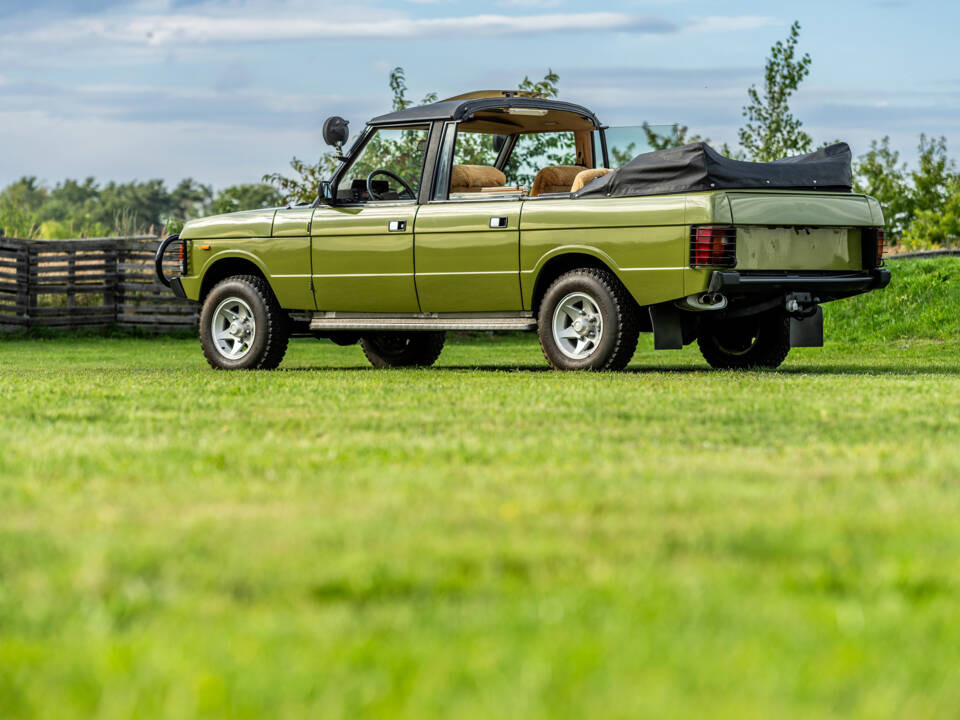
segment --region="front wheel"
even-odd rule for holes
[[[377,368],[398,367],[425,367],[433,365],[442,351],[445,340],[445,332],[426,332],[396,333],[385,332],[371,334],[361,337],[360,344],[365,355],[372,365]]]
[[[779,310],[740,318],[703,323],[698,334],[698,345],[703,356],[712,367],[719,369],[777,368],[785,359],[790,349],[790,317]]]
[[[279,305],[270,288],[262,278],[251,275],[230,276],[217,284],[205,298],[200,319],[200,333],[202,349],[209,364],[215,369],[273,369],[279,365],[285,353],[289,337],[289,319]]]
[[[555,280],[547,290],[540,305],[538,317],[538,333],[542,350],[550,365],[557,370],[621,370],[627,365],[635,352],[639,334],[639,325],[636,304],[616,277],[609,271],[592,268],[583,268],[567,272]]]

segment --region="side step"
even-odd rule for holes
[[[528,331],[537,329],[537,322],[532,316],[520,317],[449,317],[434,315],[386,316],[329,316],[336,314],[331,313],[323,315],[315,315],[310,322],[310,331],[350,330],[355,331],[437,331],[441,330]]]

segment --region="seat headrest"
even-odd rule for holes
[[[497,168],[484,165],[453,165],[451,175],[451,191],[457,192],[456,188],[469,188],[478,190],[485,187],[503,187],[506,183],[506,176]]]
[[[583,170],[576,175],[571,186],[570,192],[576,192],[594,180],[613,171],[608,168],[596,168],[592,169]]]

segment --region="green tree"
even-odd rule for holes
[[[913,184],[913,203],[916,211],[927,210],[935,211],[943,207],[951,193],[957,178],[955,162],[948,157],[946,138],[942,136],[938,138],[928,138],[921,133],[918,151],[918,169],[911,173]]]
[[[646,122],[643,122],[642,126],[649,145],[652,150],[656,151],[698,142],[710,143],[710,139],[701,137],[698,134],[688,135],[689,130],[688,126],[682,125],[678,125],[674,126],[675,132],[668,134],[663,134],[657,131]]]
[[[900,157],[898,152],[890,148],[889,137],[885,136],[881,141],[872,140],[869,152],[860,156],[854,164],[854,191],[875,197],[881,204],[888,232],[895,238],[900,237],[915,214],[914,200],[908,179],[906,163],[900,163]]]
[[[284,199],[280,191],[271,185],[261,183],[259,184],[241,184],[228,187],[220,191],[209,207],[209,211],[216,214],[228,213],[243,210],[275,207],[284,204]]]
[[[812,147],[812,139],[802,128],[802,122],[790,113],[789,100],[807,75],[812,61],[808,53],[798,58],[796,48],[799,37],[800,23],[795,21],[786,40],[775,42],[766,61],[764,83],[760,90],[754,84],[748,89],[749,103],[742,109],[748,123],[739,131],[740,144],[751,159],[759,161],[772,161],[783,157],[810,152]]]
[[[960,243],[960,178],[954,177],[947,187],[947,193],[942,204],[937,209],[920,209],[903,235],[903,244],[909,249],[922,249],[932,247],[954,246]]]

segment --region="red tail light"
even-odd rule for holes
[[[885,234],[883,229],[877,228],[869,228],[861,230],[861,244],[862,264],[865,269],[877,268],[883,266],[883,258],[885,250]]]
[[[710,266],[736,267],[736,228],[732,226],[692,226],[691,230],[690,247],[690,267]]]

